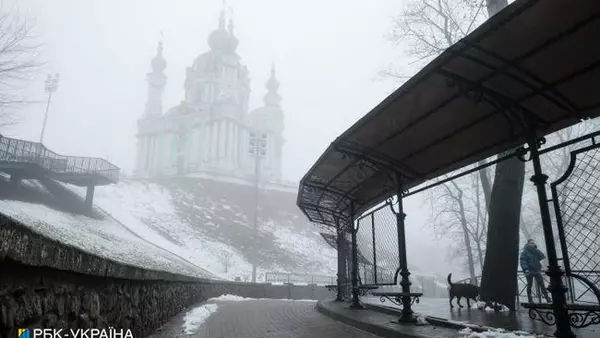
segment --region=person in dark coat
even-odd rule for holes
[[[532,297],[532,289],[534,278],[538,286],[547,302],[551,302],[550,298],[544,284],[542,273],[542,268],[541,261],[545,259],[545,255],[538,249],[534,239],[529,239],[523,249],[520,256],[520,265],[526,277],[527,283],[526,289],[528,300],[531,304],[533,302]]]

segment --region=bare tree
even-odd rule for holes
[[[403,12],[393,18],[391,32],[387,35],[387,39],[396,45],[408,43],[408,47],[403,51],[409,56],[413,57],[416,61],[412,63],[418,68],[430,61],[470,32],[486,19],[482,0],[414,0],[406,6]],[[392,65],[381,71],[381,75],[399,80],[405,80],[409,78],[405,69],[398,69]]]
[[[38,60],[41,49],[39,45],[35,43],[35,37],[32,32],[32,28],[27,21],[14,12],[0,13],[0,131],[19,122],[18,108],[29,102],[21,97],[20,93],[25,84],[42,65]]]
[[[453,241],[453,257],[466,257],[466,264],[472,283],[476,283],[476,263],[482,264],[485,245],[485,233],[487,217],[487,211],[484,206],[481,185],[477,173],[442,184],[430,190],[428,200],[431,205],[432,214],[432,221],[435,233],[440,236],[451,237]]]
[[[415,58],[417,63],[423,64],[430,61],[469,33],[485,20],[486,16],[484,0],[415,0],[408,4],[404,11],[393,19],[391,31],[387,39],[395,44],[408,43],[409,47],[405,50],[406,54]],[[462,238],[460,242],[464,244],[471,278],[475,281],[474,270],[474,261],[471,248],[471,241],[484,239],[479,230],[485,228],[480,221],[471,221],[467,219],[464,200],[465,195],[455,181],[442,185],[442,190],[437,190],[441,195],[436,197],[432,196],[432,207],[442,207],[434,218],[439,218],[443,215],[455,219]],[[479,213],[484,205],[487,214],[491,192],[491,178],[487,168],[483,168],[478,173],[481,184],[477,183],[483,194],[483,203],[479,203],[475,208]],[[383,76],[392,78],[399,81],[403,81],[409,78],[405,70],[400,70],[389,67],[380,73]],[[477,243],[479,256],[482,255],[481,243]],[[482,165],[487,162],[483,160],[477,164]],[[476,198],[481,202],[479,193]],[[470,224],[476,228],[470,229]],[[473,236],[472,231],[478,235]],[[487,219],[487,216],[479,219]],[[456,229],[452,227],[447,229]]]
[[[223,252],[220,256],[220,259],[223,266],[224,272],[224,273],[228,273],[228,268],[230,267],[233,254],[231,252],[225,251],[227,252]]]

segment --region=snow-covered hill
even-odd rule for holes
[[[157,181],[124,180],[116,185],[96,188],[94,218],[77,214],[72,195],[78,196],[81,204],[86,190],[49,181],[24,180],[18,192],[11,192],[7,183],[3,182],[0,211],[5,214],[50,237],[99,255],[133,265],[203,277],[232,279],[237,276],[247,281],[251,275],[251,260],[259,262],[259,279],[269,270],[326,275],[335,275],[336,252],[320,238],[319,229],[307,222],[295,205],[295,193],[268,191],[259,194],[258,250],[251,250],[249,238],[253,235],[254,189],[250,186],[242,186],[194,178],[171,178]]]
[[[258,196],[258,233],[254,249],[252,243],[256,191],[253,187],[190,177],[168,178],[153,181],[124,179],[117,185],[96,187],[93,215],[82,215],[85,189],[47,180],[24,180],[17,190],[11,187],[6,177],[0,177],[0,212],[51,238],[113,260],[142,267],[201,277],[250,280],[252,261],[258,262],[258,281],[263,280],[265,272],[272,271],[335,276],[337,271],[337,253],[318,234],[324,229],[310,223],[296,206],[296,193],[271,190],[263,190]],[[436,276],[415,266],[410,266],[413,281],[416,288],[424,277],[429,284],[444,289],[444,277]]]
[[[317,228],[307,222],[295,205],[296,194],[276,191],[266,191],[259,194],[258,235],[258,250],[244,250],[251,245],[249,239],[253,234],[253,223],[255,192],[253,187],[193,178],[171,178],[152,181],[126,180],[116,185],[96,188],[95,203],[138,234],[151,241],[180,254],[217,275],[226,278],[240,277],[245,280],[251,276],[251,260],[256,258],[260,268],[259,275],[270,270],[329,275],[335,275],[336,252],[321,239]]]

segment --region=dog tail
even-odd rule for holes
[[[453,284],[451,279],[452,273],[450,273],[447,278],[448,283],[451,287]]]

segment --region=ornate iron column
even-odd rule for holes
[[[545,186],[548,176],[543,174],[539,157],[539,149],[545,142],[545,138],[538,138],[534,135],[528,139],[528,145],[531,159],[533,164],[534,174],[530,179],[536,186],[539,204],[548,259],[548,269],[547,274],[550,278],[550,285],[548,288],[552,295],[552,307],[554,316],[556,320],[556,328],[555,336],[559,338],[574,338],[575,334],[571,331],[568,312],[566,308],[566,295],[567,289],[563,283],[562,278],[564,274],[559,265],[558,262],[548,203],[548,199]],[[524,156],[527,151],[521,147],[519,157],[524,161]]]
[[[411,308],[413,300],[412,298],[410,289],[411,283],[409,279],[410,273],[407,264],[405,229],[405,221],[406,215],[403,211],[402,184],[402,177],[396,173],[397,194],[398,206],[398,211],[394,210],[393,205],[390,200],[390,207],[396,216],[397,224],[398,251],[399,255],[400,270],[401,280],[400,284],[404,295],[401,296],[402,306],[402,315],[398,321],[402,323],[416,323],[417,321]]]
[[[356,309],[362,309],[363,307],[360,303],[359,299],[358,278],[358,266],[357,233],[357,229],[354,225],[354,207],[352,202],[350,205],[350,221],[349,228],[351,232],[352,244],[352,267],[351,271],[352,287],[352,297],[351,308]]]
[[[339,220],[337,220],[337,257],[338,261],[337,284],[337,290],[336,301],[344,301],[345,292],[345,286],[347,282],[346,277],[346,243],[345,234],[340,227]]]

